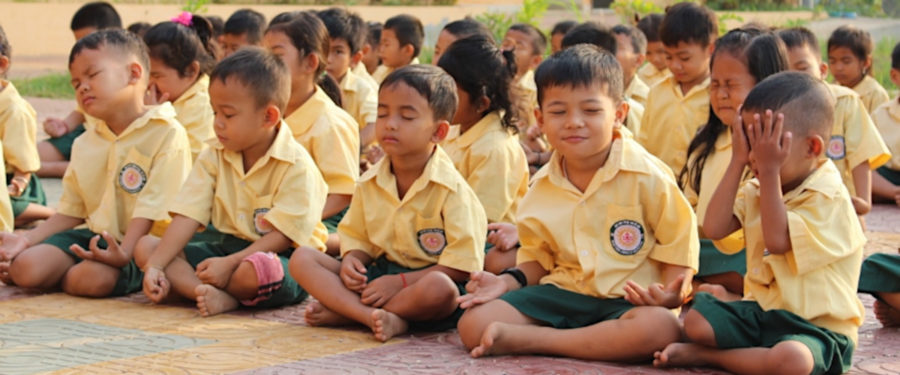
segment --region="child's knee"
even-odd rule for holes
[[[114,291],[120,272],[119,270],[101,263],[90,261],[84,261],[70,268],[63,278],[61,285],[64,292],[71,295],[86,297],[105,297],[110,295]]]
[[[143,269],[158,244],[160,240],[158,237],[151,235],[146,235],[141,237],[135,246],[134,254],[133,255],[135,262],[139,268]]]
[[[684,323],[684,332],[686,337],[692,342],[706,346],[713,347],[717,346],[715,338],[715,334],[710,324],[702,314],[692,308],[685,316]]]
[[[785,341],[777,344],[772,348],[767,359],[771,369],[778,369],[778,373],[786,375],[810,374],[814,368],[814,359],[812,353],[808,347],[799,341]]]
[[[242,261],[234,271],[227,286],[227,292],[237,299],[242,300],[251,300],[257,296],[259,288],[259,278],[253,264],[247,261]]]
[[[492,305],[498,302],[496,300],[484,304],[471,307],[466,310],[458,322],[457,327],[462,343],[470,350],[479,345],[484,331],[490,323],[498,320]]]
[[[441,272],[430,272],[424,276],[415,283],[416,289],[424,292],[416,296],[417,302],[423,309],[427,308],[436,311],[441,310],[451,314],[455,310],[457,305],[456,301],[459,296],[459,291],[453,280],[447,275]]]
[[[485,256],[485,263],[484,270],[496,274],[498,274],[508,268],[516,266],[516,250],[500,251],[492,248]]]
[[[294,250],[288,264],[289,272],[295,280],[301,280],[304,273],[303,270],[318,264],[319,258],[323,256],[332,259],[334,259],[324,254],[319,250],[303,246],[301,246]],[[338,261],[338,270],[340,265]]]

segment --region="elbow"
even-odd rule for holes
[[[783,255],[791,251],[792,247],[789,241],[766,241],[766,250],[771,254]]]

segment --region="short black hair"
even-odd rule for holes
[[[657,13],[651,13],[640,19],[640,20],[637,24],[637,28],[644,34],[648,43],[660,41],[659,32],[660,26],[664,17],[663,14]]]
[[[380,85],[379,91],[397,84],[402,83],[412,88],[425,98],[434,116],[434,120],[441,121],[441,120],[452,121],[456,111],[458,100],[455,82],[451,76],[442,69],[433,65],[415,64],[402,67],[389,74]]]
[[[204,17],[209,21],[212,26],[213,30],[213,35],[214,39],[220,37],[224,32],[224,21],[221,17],[214,15],[205,15]]]
[[[610,52],[614,55],[617,53],[617,41],[613,33],[605,26],[597,22],[590,21],[578,25],[571,29],[563,38],[561,44],[562,48],[565,49],[578,44],[591,44]]]
[[[270,20],[268,26],[267,30],[278,24],[285,23],[289,22],[296,18],[296,16],[302,11],[287,11],[278,14]]]
[[[144,42],[135,35],[122,29],[106,29],[89,34],[80,40],[73,46],[69,56],[70,67],[76,57],[85,49],[93,50],[97,50],[103,47],[111,48],[122,54],[130,55],[136,57],[139,63],[144,69],[144,75],[149,74],[149,57],[147,48]]]
[[[143,39],[147,46],[151,57],[160,61],[177,71],[180,77],[185,77],[189,75],[188,69],[195,60],[199,63],[199,71],[203,74],[209,74],[215,65],[218,52],[214,43],[212,43],[213,31],[211,23],[202,16],[193,14],[190,27],[179,23],[169,21],[160,23],[150,28],[145,34]]]
[[[672,47],[676,46],[681,42],[698,44],[703,47],[707,47],[718,35],[718,22],[716,14],[710,9],[704,6],[689,2],[683,2],[671,6],[666,12],[659,29],[659,36],[664,45]]]
[[[300,56],[304,57],[311,54],[316,54],[319,59],[319,65],[316,70],[317,75],[323,73],[327,64],[328,44],[328,32],[322,21],[310,11],[303,11],[296,14],[290,22],[281,23],[271,26],[267,32],[279,32],[284,34],[290,39],[293,46],[300,52]]]
[[[85,4],[79,8],[73,16],[70,25],[70,30],[74,31],[88,27],[92,27],[98,30],[113,28],[118,29],[122,29],[122,24],[120,16],[112,5],[106,2],[93,2]]]
[[[618,35],[623,35],[629,37],[632,50],[636,54],[645,54],[647,47],[647,40],[643,32],[633,26],[620,24],[613,27],[612,32]],[[625,48],[627,46],[621,46],[621,48]]]
[[[229,78],[233,78],[249,89],[258,109],[271,103],[284,112],[290,95],[290,72],[280,58],[260,47],[250,46],[239,50],[222,60],[213,70],[210,76],[210,81],[213,82],[217,80],[225,83]]]
[[[827,42],[827,50],[830,51],[834,48],[844,47],[849,49],[857,59],[864,61],[871,56],[874,46],[871,34],[867,31],[851,25],[845,25],[838,28],[832,33]]]
[[[12,49],[7,36],[6,35],[4,30],[0,24],[0,57],[6,57],[11,60],[12,56]]]
[[[140,38],[143,38],[146,33],[152,26],[152,25],[146,22],[136,22],[129,25],[126,30],[136,35]]]
[[[795,136],[818,135],[827,140],[832,128],[834,119],[834,98],[826,84],[822,81],[802,72],[785,71],[770,76],[757,84],[746,97],[741,111],[753,113],[761,113],[767,110],[784,114],[784,130],[792,132]]]
[[[262,14],[252,9],[245,8],[236,11],[228,18],[224,25],[224,34],[232,34],[237,35],[246,34],[248,41],[252,44],[258,44],[262,39],[264,30],[266,26],[266,19]]]
[[[794,27],[792,28],[782,29],[777,31],[777,35],[784,43],[788,49],[807,47],[818,57],[821,57],[821,53],[816,35],[810,30],[804,27]]]
[[[495,39],[493,35],[486,25],[479,21],[467,16],[465,18],[451,22],[445,25],[442,30],[454,35],[457,39],[461,39],[476,35],[484,36],[488,38],[492,41]]]
[[[551,31],[550,35],[562,34],[564,35],[573,28],[577,25],[577,22],[572,20],[561,21],[556,23],[553,27]]]
[[[381,23],[377,22],[367,22],[367,32],[366,43],[373,47],[373,48],[379,45],[382,29],[383,27]]]
[[[581,87],[587,87],[593,84],[600,84],[605,92],[616,104],[623,100],[624,78],[621,67],[613,54],[590,44],[579,44],[560,51],[545,60],[540,64],[535,72],[535,80],[537,88],[537,96],[539,107],[543,104],[543,95],[548,88],[556,86]]]
[[[547,47],[547,38],[538,28],[530,24],[524,23],[517,23],[509,27],[509,30],[513,30],[524,33],[530,36],[531,41],[532,53],[535,56],[539,56],[543,55]]]
[[[398,40],[400,47],[411,45],[414,49],[413,57],[417,57],[421,50],[424,39],[424,29],[420,20],[412,15],[405,14],[401,14],[390,18],[384,23],[383,30],[389,29],[393,31]]]
[[[891,54],[891,65],[892,69],[895,69],[900,70],[900,42],[898,42],[894,47]]]
[[[365,42],[368,33],[365,21],[357,14],[346,10],[346,9],[334,7],[318,12],[317,15],[323,22],[328,31],[330,40],[341,39],[347,42],[351,55],[356,53],[361,50]]]

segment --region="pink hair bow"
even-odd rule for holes
[[[171,21],[174,22],[181,24],[189,28],[192,24],[192,20],[193,16],[190,12],[185,11],[181,13],[178,16],[171,18]]]

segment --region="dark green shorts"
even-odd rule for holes
[[[609,299],[597,298],[563,289],[551,284],[543,284],[526,287],[506,293],[500,299],[510,304],[520,312],[529,317],[548,324],[555,328],[578,328],[604,321],[617,319],[634,306],[623,298]]]
[[[63,156],[66,160],[70,160],[71,156],[72,146],[75,139],[83,133],[85,132],[85,128],[83,124],[79,124],[70,132],[60,137],[47,139],[47,141],[57,149]]]
[[[41,184],[40,180],[36,174],[32,174],[29,182],[23,193],[17,197],[10,196],[10,199],[14,215],[16,217],[20,216],[27,208],[29,204],[33,203],[41,205],[46,205],[46,196]],[[8,186],[11,182],[14,174],[6,174],[6,181]]]
[[[350,206],[332,216],[327,218],[322,221],[323,225],[326,227],[329,234],[335,233],[337,232],[337,228],[340,222],[343,218],[347,212]]]
[[[876,170],[878,174],[879,174],[890,182],[895,185],[900,185],[900,171],[891,169],[883,166]]]
[[[900,255],[894,254],[875,253],[868,257],[862,264],[858,289],[859,292],[871,293],[876,292],[884,292],[893,293],[900,292]]]
[[[195,234],[191,241],[185,246],[184,251],[185,258],[192,267],[196,268],[203,260],[214,257],[223,257],[240,251],[249,246],[253,242],[238,238],[232,235],[219,232],[214,229]],[[289,270],[289,261],[292,251],[286,251],[277,254],[284,272],[284,277],[279,288],[272,293],[267,299],[259,301],[252,307],[271,308],[284,306],[302,302],[308,295],[291,276]]]
[[[433,332],[444,331],[455,328],[459,319],[462,315],[464,310],[458,307],[450,316],[439,320],[429,321],[409,321],[409,331],[420,331]],[[371,281],[383,276],[410,272],[418,270],[401,266],[388,260],[383,256],[378,258],[371,264],[367,268],[367,280]],[[465,286],[466,282],[455,282],[461,296],[466,294]]]
[[[729,272],[736,272],[742,276],[746,274],[746,255],[744,250],[731,255],[725,254],[718,250],[714,245],[712,240],[706,239],[700,239],[699,270],[695,277],[701,277],[711,275],[721,274]]]
[[[718,348],[725,349],[759,347],[770,348],[783,341],[798,341],[809,348],[814,358],[814,368],[812,374],[840,374],[849,370],[852,364],[852,356],[855,344],[846,336],[815,325],[791,312],[781,309],[765,311],[754,301],[723,302],[707,293],[702,292],[695,295],[692,308],[701,314],[709,323],[714,331]]]
[[[96,235],[88,229],[73,229],[55,234],[46,239],[43,243],[55,246],[68,255],[74,260],[77,265],[83,260],[68,248],[73,244],[77,244],[85,249],[89,249],[91,238]],[[110,296],[120,296],[136,292],[141,290],[142,286],[143,273],[132,260],[125,266],[120,269],[121,273]],[[98,243],[98,247],[106,248],[108,243],[101,237]]]

